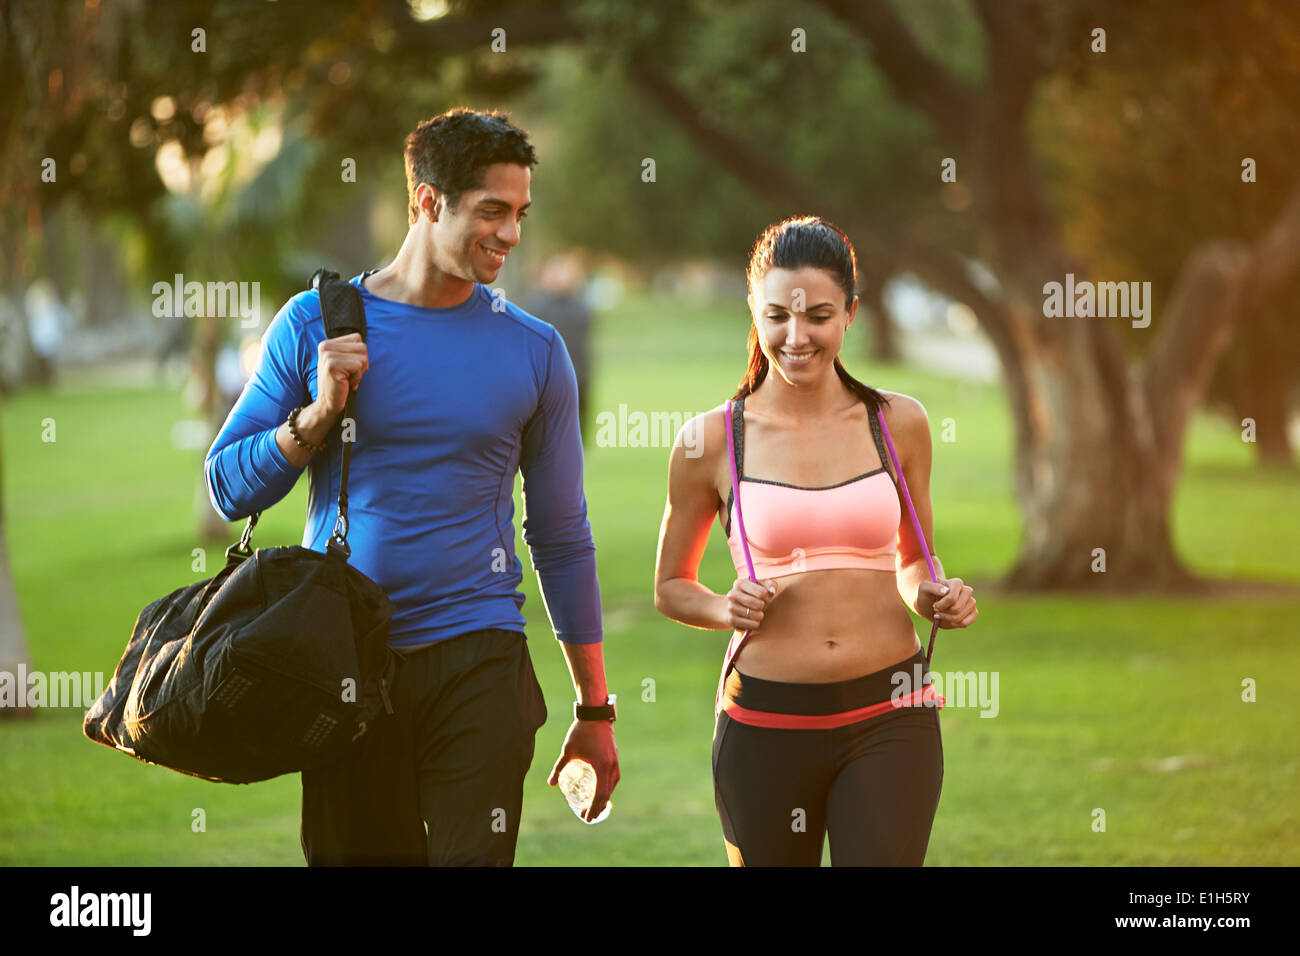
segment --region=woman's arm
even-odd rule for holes
[[[920,402],[910,396],[888,392],[889,403],[884,413],[912,502],[940,578],[944,576],[934,543],[932,511],[929,489],[932,452],[928,415]],[[907,606],[924,618],[932,619],[931,599],[920,593],[920,583],[930,580],[924,547],[917,539],[911,516],[900,487],[899,492],[900,515],[897,555],[897,584],[900,595]]]
[[[659,537],[654,590],[654,607],[667,617],[696,628],[723,629],[731,627],[727,596],[717,594],[698,581],[698,567],[705,551],[712,524],[717,515],[719,501],[714,479],[719,446],[726,441],[722,410],[714,410],[689,421],[678,434],[670,455],[667,499]],[[702,437],[692,446],[704,453],[689,457],[684,437],[687,433]]]
[[[774,581],[737,578],[727,595],[718,595],[697,581],[697,573],[720,502],[714,479],[726,441],[723,412],[716,410],[690,420],[679,433],[670,457],[668,497],[660,534],[655,581],[655,606],[665,616],[690,626],[705,629],[758,629],[764,617],[764,610],[776,593]],[[682,440],[685,435],[702,437],[688,445]]]
[[[930,547],[938,583],[931,586],[924,546],[917,539],[911,516],[900,490],[900,522],[898,534],[897,583],[900,595],[906,604],[921,617],[933,621],[938,613],[941,627],[966,627],[978,616],[972,590],[958,578],[948,579],[938,556],[934,539],[930,484],[932,445],[928,416],[922,404],[909,396],[889,392],[890,404],[884,414],[899,458],[904,479],[923,534]]]

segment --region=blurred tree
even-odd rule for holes
[[[31,236],[56,202],[73,195],[92,213],[135,217],[157,263],[179,252],[165,247],[158,160],[173,141],[192,162],[210,153],[208,111],[220,106],[242,113],[281,93],[322,146],[322,172],[343,155],[382,163],[419,118],[479,95],[500,102],[536,85],[551,69],[566,98],[556,120],[600,140],[586,157],[566,154],[562,171],[576,201],[552,212],[576,240],[666,260],[684,249],[744,248],[772,217],[813,211],[834,219],[854,237],[867,279],[907,272],[971,307],[1000,357],[1017,440],[1016,483],[1027,531],[1010,582],[1025,587],[1185,586],[1193,582],[1173,551],[1168,522],[1186,425],[1239,325],[1290,280],[1300,256],[1300,192],[1269,209],[1241,239],[1216,239],[1227,220],[1196,220],[1197,234],[1167,208],[1162,222],[1134,222],[1137,230],[1184,226],[1169,256],[1176,264],[1149,331],[1115,319],[1045,318],[1044,283],[1110,277],[1101,235],[1069,231],[1061,197],[1090,180],[1042,144],[1057,136],[1078,154],[1117,138],[1104,111],[1064,133],[1052,120],[1054,77],[1159,87],[1207,54],[1238,62],[1268,36],[1297,36],[1300,7],[1253,3],[1231,6],[1232,29],[1217,29],[1224,5],[1205,0],[1135,5],[1077,0],[913,0],[906,4],[826,0],[792,14],[773,0],[710,3],[679,0],[635,7],[607,0],[556,5],[519,2],[446,3],[367,0],[339,6],[213,1],[164,4],[12,4],[4,10],[0,80],[16,108],[1,129],[0,208],[6,230]],[[1237,167],[1213,179],[1218,160],[1199,147],[1183,161],[1208,183],[1239,184]],[[1294,102],[1295,47],[1278,44],[1280,90]],[[307,206],[338,204],[337,180],[311,178]],[[659,160],[654,203],[640,202],[642,160]],[[1136,65],[1158,36],[1165,70],[1144,72]],[[30,275],[30,252],[21,250],[0,281]],[[1127,259],[1145,277],[1160,274],[1137,243]],[[1089,49],[1096,26],[1106,27],[1114,61]],[[61,162],[58,183],[40,182],[42,156]],[[1170,122],[1149,126],[1152,141],[1187,129]],[[1105,548],[1108,574],[1091,573],[1095,548]],[[1165,23],[1194,24],[1195,43],[1180,29],[1159,37]],[[506,29],[507,53],[491,50],[495,28]],[[1207,91],[1226,110],[1240,91]],[[944,159],[955,162],[956,182],[939,179]],[[586,78],[564,62],[576,50]],[[193,49],[198,28],[207,32],[204,52]],[[1139,158],[1133,175],[1152,175]]]
[[[629,18],[613,0],[592,0],[580,7],[593,59],[620,59],[638,89],[678,124],[707,157],[783,213],[823,211],[853,234],[864,262],[887,262],[970,306],[999,353],[1016,432],[1018,493],[1027,531],[1008,582],[1013,586],[1118,589],[1196,585],[1173,551],[1168,517],[1186,426],[1239,323],[1293,279],[1300,260],[1300,196],[1293,173],[1284,195],[1243,239],[1217,238],[1225,222],[1194,219],[1199,235],[1171,209],[1158,224],[1132,221],[1131,228],[1180,228],[1171,280],[1153,295],[1159,310],[1149,333],[1114,318],[1050,318],[1045,315],[1045,284],[1112,279],[1096,266],[1097,248],[1071,246],[1048,194],[1073,191],[1070,167],[1043,162],[1037,95],[1059,71],[1086,77],[1107,72],[1105,54],[1091,55],[1092,30],[1124,8],[1108,33],[1110,46],[1128,45],[1125,61],[1136,63],[1159,38],[1167,70],[1124,75],[1117,82],[1160,87],[1166,74],[1197,67],[1208,34],[1229,64],[1249,55],[1265,35],[1295,37],[1300,27],[1300,7],[1254,4],[1228,9],[1211,1],[1135,5],[1034,0],[919,0],[906,4],[826,0],[793,20],[776,5],[663,3]],[[907,137],[867,95],[855,115],[843,95],[858,74],[863,50],[894,100],[928,121],[928,135]],[[1292,44],[1279,44],[1286,62],[1272,73],[1279,84],[1261,104],[1283,118],[1296,98],[1299,57]],[[1239,164],[1219,165],[1203,150],[1179,157],[1224,196],[1239,196]],[[1094,117],[1066,138],[1062,149],[1077,154],[1110,137],[1106,117]],[[850,156],[859,174],[847,185],[839,179],[835,157]],[[1179,30],[1160,35],[1169,21],[1197,21],[1195,44]],[[792,50],[793,29],[802,29],[816,56]],[[943,159],[955,162],[956,182],[939,182]],[[992,268],[994,281],[981,280],[971,266],[977,259]],[[1233,89],[1206,91],[1231,110]],[[1105,549],[1107,574],[1093,573],[1097,548]],[[1150,178],[1156,170],[1139,162],[1129,175]],[[1231,31],[1216,28],[1222,16],[1236,18]],[[1197,203],[1201,194],[1184,192],[1182,203]],[[1142,261],[1139,276],[1159,277]],[[972,24],[983,42],[970,43]]]
[[[357,207],[359,195],[373,195],[377,177],[387,172],[397,195],[402,187],[400,142],[417,118],[444,108],[440,82],[414,69],[415,50],[400,64],[386,66],[384,56],[411,15],[405,4],[376,0],[338,9],[329,16],[304,16],[304,5],[214,1],[158,4],[13,3],[0,10],[0,89],[16,106],[0,126],[0,236],[0,286],[20,291],[37,274],[54,273],[66,287],[67,231],[50,228],[68,206],[120,244],[132,279],[134,301],[144,301],[155,283],[182,273],[187,279],[258,282],[271,308],[301,289],[318,263],[346,269],[370,264],[369,209]],[[203,417],[216,427],[226,415],[214,375],[216,353],[234,331],[228,317],[190,316],[197,329],[191,361],[193,396]],[[229,533],[208,503],[199,471],[199,527],[205,540]],[[409,112],[370,109],[371,95],[394,101],[409,96]],[[346,233],[329,236],[329,225],[342,209],[353,216]],[[115,308],[105,299],[93,299],[96,313]],[[370,42],[357,50],[351,42],[357,36]],[[357,175],[344,176],[345,162]]]
[[[1111,41],[1105,54],[1094,54],[1081,43],[1066,51],[1055,76],[1044,85],[1039,147],[1068,246],[1088,252],[1093,267],[1104,276],[1143,276],[1163,295],[1173,286],[1193,238],[1218,235],[1250,239],[1265,232],[1295,186],[1300,137],[1295,111],[1300,82],[1300,38],[1295,15],[1259,4],[1237,6],[1220,3],[1180,4],[1176,16],[1152,16],[1168,6],[1109,2],[1091,6],[1095,23],[1105,23]],[[1290,328],[1300,290],[1300,276],[1293,274],[1260,300],[1211,375],[1207,398],[1228,406],[1237,425],[1247,416],[1256,422],[1256,450],[1262,462],[1291,466],[1286,392],[1300,384],[1300,338]]]
[[[209,176],[195,175],[188,191],[170,194],[163,203],[167,237],[185,276],[254,283],[277,300],[291,280],[283,273],[300,238],[301,216],[308,171],[318,155],[314,144],[305,137],[296,122],[284,123],[279,106],[264,101],[234,122],[233,134],[224,144],[216,163],[193,164],[196,174],[202,164],[210,168]],[[208,314],[206,300],[204,312],[197,316],[192,378],[196,407],[215,435],[230,410],[215,373],[218,352],[244,320],[232,307],[226,314]],[[200,474],[196,498],[200,534],[205,540],[227,536],[226,523],[209,503],[205,481]],[[271,141],[258,149],[255,143],[269,136]],[[183,303],[171,304],[184,317]],[[297,291],[306,283],[299,279]]]

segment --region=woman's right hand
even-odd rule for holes
[[[726,626],[742,631],[755,630],[761,625],[765,609],[777,592],[776,584],[773,580],[767,579],[757,582],[751,581],[747,578],[738,578],[726,596],[727,608],[727,617]]]
[[[355,390],[369,365],[366,345],[359,333],[352,333],[334,338],[326,338],[319,344],[317,377],[318,383],[318,400],[329,417],[333,418],[342,414],[350,391]]]

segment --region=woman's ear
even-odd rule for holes
[[[846,329],[852,325],[855,317],[859,302],[859,298],[856,294],[853,298],[848,311],[848,320],[846,324]]]

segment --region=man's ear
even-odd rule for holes
[[[417,189],[417,202],[422,216],[434,222],[439,220],[443,203],[441,195],[435,188],[423,182]]]

